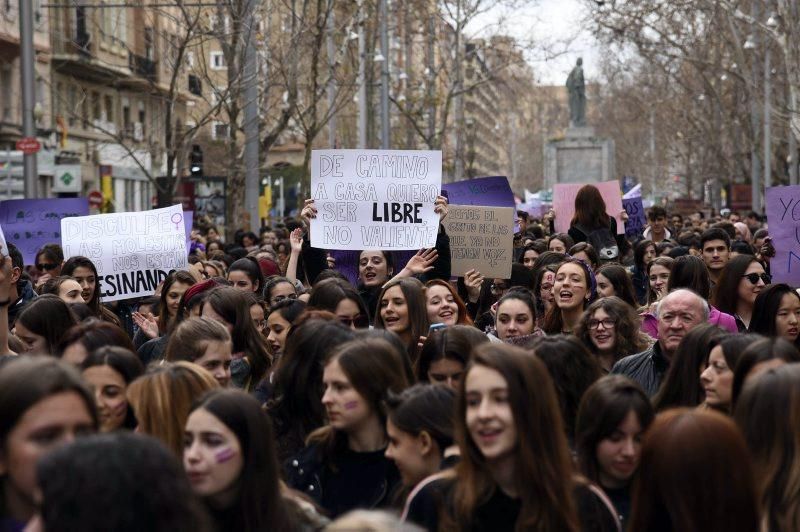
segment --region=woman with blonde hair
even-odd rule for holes
[[[165,363],[151,368],[146,374],[132,382],[127,390],[128,402],[132,407],[138,423],[137,431],[150,435],[160,440],[180,458],[183,454],[183,440],[184,428],[193,403],[207,391],[219,388],[219,384],[209,372],[196,364],[184,361]]]

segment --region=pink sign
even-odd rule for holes
[[[575,183],[555,184],[553,188],[553,209],[556,214],[555,221],[555,230],[560,233],[567,232],[575,212],[575,197],[580,189],[587,184]],[[624,235],[625,227],[619,215],[623,212],[621,192],[618,180],[604,182],[592,183],[600,192],[606,205],[606,213],[616,219],[617,233]]]

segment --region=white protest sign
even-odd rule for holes
[[[104,302],[152,295],[156,287],[171,271],[188,267],[183,208],[179,205],[143,212],[117,213],[65,218],[61,220],[62,245],[65,259],[74,256],[84,256],[92,260],[98,271],[97,287]]]
[[[440,217],[434,212],[434,203],[441,190],[441,151],[363,150],[314,150],[311,161],[311,194],[317,209],[317,217],[311,223],[311,245],[318,248],[344,250],[414,250],[435,245]]]

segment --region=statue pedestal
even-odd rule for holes
[[[577,127],[571,127],[566,132],[564,138],[547,140],[544,146],[544,187],[549,190],[555,183],[591,183],[611,180],[616,178],[614,154],[615,149],[613,139],[596,137],[594,128],[589,126]]]

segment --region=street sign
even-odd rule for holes
[[[36,138],[32,137],[26,137],[21,139],[16,142],[16,148],[24,153],[28,155],[37,153],[41,148],[41,144]]]
[[[96,191],[91,191],[88,195],[89,206],[93,208],[98,208],[98,209],[102,206],[103,202],[103,196],[101,192],[94,190]]]
[[[74,165],[55,165],[55,170],[52,191],[59,193],[72,193],[81,191],[82,179],[81,164]]]

